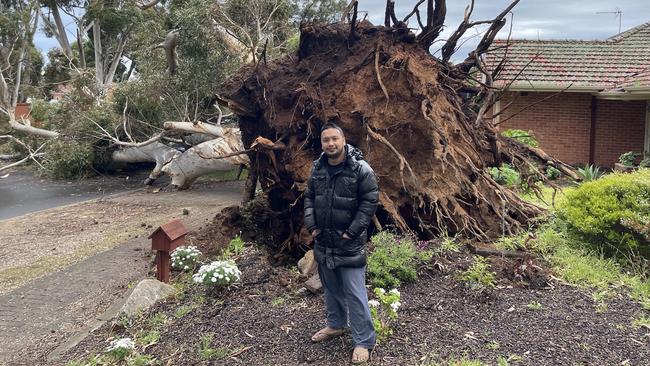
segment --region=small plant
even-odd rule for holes
[[[439,246],[432,249],[433,255],[437,257],[443,257],[452,253],[456,253],[460,251],[460,246],[456,242],[456,237],[450,237],[447,235],[443,235],[441,239],[442,239]]]
[[[183,305],[176,309],[174,316],[178,319],[183,317],[191,312],[197,306]]]
[[[582,181],[587,182],[596,180],[600,178],[603,174],[597,166],[593,165],[587,165],[583,168],[578,168],[577,171],[578,175],[581,177]]]
[[[447,366],[486,366],[486,364],[479,360],[475,360],[464,358],[460,359],[457,359],[448,361]]]
[[[503,164],[499,167],[492,167],[488,169],[489,173],[494,180],[498,183],[510,187],[515,187],[519,185],[521,181],[520,173],[508,164]]]
[[[272,307],[277,307],[283,305],[285,302],[286,301],[284,297],[279,296],[279,297],[274,298],[271,302]]]
[[[93,356],[85,359],[79,360],[73,360],[66,363],[66,366],[94,366],[103,365],[107,364],[109,361],[108,359],[107,361],[103,355],[95,355]]]
[[[140,333],[137,339],[138,343],[142,344],[143,345],[148,345],[157,343],[160,339],[160,332],[156,330],[150,330],[152,331],[144,332],[144,331]]]
[[[156,365],[159,363],[158,362],[154,356],[148,355],[137,354],[130,357],[127,361],[127,366],[149,366]]]
[[[596,291],[592,294],[592,298],[595,303],[595,311],[600,314],[606,312],[608,308],[607,299],[612,297],[614,295],[609,289],[605,289],[600,291]]]
[[[504,136],[509,137],[527,145],[533,147],[538,147],[539,143],[538,142],[533,135],[532,131],[525,131],[518,129],[508,129],[500,133]]]
[[[207,286],[225,286],[233,284],[240,281],[241,273],[234,261],[215,261],[209,264],[201,266],[198,272],[192,276],[195,283],[201,283]]]
[[[474,257],[474,263],[465,271],[460,274],[459,279],[466,282],[469,288],[480,293],[489,288],[495,288],[495,273],[489,270],[489,265],[484,257]]]
[[[129,338],[119,338],[121,339],[116,339],[110,342],[110,345],[106,348],[105,353],[117,361],[121,361],[125,360],[128,355],[135,349],[135,342]]]
[[[632,326],[636,329],[642,328],[643,327],[647,329],[648,330],[650,330],[650,318],[643,314],[632,320]]]
[[[149,318],[147,322],[148,326],[152,327],[154,328],[162,325],[166,322],[167,318],[163,313],[158,312],[150,318]]]
[[[558,179],[561,175],[561,171],[556,168],[550,165],[546,167],[546,177],[550,180],[554,180]]]
[[[500,347],[500,343],[496,341],[491,341],[486,345],[486,349],[487,348],[491,350],[498,350]]]
[[[213,339],[213,334],[205,334],[201,336],[200,341],[199,348],[198,352],[201,358],[208,360],[214,357],[216,353],[215,349],[211,348],[211,344]]]
[[[619,157],[619,163],[624,166],[627,167],[633,167],[636,165],[635,162],[636,160],[641,154],[634,152],[630,151],[622,154]]]
[[[401,294],[397,289],[393,289],[387,292],[382,288],[375,288],[374,293],[378,300],[369,300],[368,304],[369,304],[374,327],[377,334],[377,340],[380,341],[386,340],[393,332],[391,327],[391,323],[396,320],[398,316],[397,312],[401,305]]]
[[[227,348],[218,348],[216,349],[211,347],[211,344],[214,338],[214,334],[205,334],[201,336],[200,341],[198,353],[201,358],[207,360],[224,358],[233,353],[233,351]]]
[[[540,303],[536,301],[529,302],[526,306],[528,309],[536,311],[541,310],[543,307],[544,306]]]
[[[128,328],[130,325],[131,321],[128,315],[127,314],[122,312],[118,317],[115,322],[116,325],[123,328]]]
[[[198,250],[196,246],[180,246],[171,253],[171,257],[172,267],[184,271],[189,271],[193,270],[196,264],[197,260],[202,254],[200,250]]]
[[[409,236],[401,237],[387,231],[383,231],[378,233],[371,238],[373,249],[368,258],[368,274],[370,282],[375,286],[380,287],[397,287],[404,281],[411,281],[417,279],[417,267],[420,262],[430,260],[433,254],[431,250],[418,250],[415,239]]]
[[[227,259],[233,256],[237,256],[243,253],[244,247],[244,242],[241,237],[238,235],[230,241],[228,245],[224,250],[220,257],[223,259]]]

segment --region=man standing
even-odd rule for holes
[[[314,248],[315,257],[318,263],[318,272],[324,288],[328,325],[311,336],[313,342],[321,342],[343,334],[349,324],[355,346],[352,357],[352,364],[361,364],[368,361],[370,349],[374,347],[376,336],[370,313],[365,285],[365,279],[367,227],[376,210],[378,201],[378,186],[374,172],[364,159],[360,150],[347,144],[342,129],[335,124],[329,123],[322,127],[320,136],[323,153],[314,163],[305,196],[304,210],[305,224],[315,241]]]

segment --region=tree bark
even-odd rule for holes
[[[243,154],[221,159],[221,156],[234,153],[241,151],[243,147],[240,141],[226,138],[218,138],[202,143],[187,150],[164,166],[161,171],[172,178],[172,185],[180,189],[186,189],[199,177],[208,173],[219,171],[226,171],[231,170],[241,164],[249,165],[248,157]]]
[[[129,147],[117,150],[112,153],[112,160],[116,162],[128,163],[145,162],[153,162],[157,163],[145,182],[146,185],[151,183],[160,177],[163,166],[171,161],[175,158],[181,155],[181,152],[166,145],[159,142],[155,142],[141,147]]]
[[[188,133],[197,133],[204,134],[216,137],[224,137],[224,129],[220,126],[210,124],[198,121],[196,122],[178,122],[168,121],[163,124],[165,130],[171,130],[183,132]]]

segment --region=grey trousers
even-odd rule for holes
[[[374,348],[376,336],[371,317],[365,283],[365,267],[353,268],[339,267],[332,270],[323,265],[319,265],[318,270],[321,282],[323,285],[325,298],[328,326],[335,329],[347,328],[349,323],[355,347],[362,347],[368,349]]]

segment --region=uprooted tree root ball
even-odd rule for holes
[[[484,238],[498,234],[515,232],[543,210],[523,201],[514,193],[496,183],[485,169],[507,162],[521,169],[523,174],[534,173],[531,163],[552,163],[562,169],[565,165],[547,156],[540,149],[533,150],[499,135],[482,106],[495,100],[489,85],[469,86],[470,70],[484,69],[480,57],[496,34],[489,34],[465,62],[455,65],[432,56],[427,51],[433,40],[410,32],[403,22],[387,21],[388,26],[375,26],[366,21],[356,22],[356,11],[352,21],[331,24],[307,23],[301,26],[300,45],[296,53],[280,59],[246,65],[227,81],[218,99],[238,115],[244,146],[254,148],[250,154],[252,176],[257,176],[273,211],[286,219],[287,225],[272,228],[283,242],[282,251],[290,251],[311,240],[303,224],[303,196],[314,159],[320,154],[319,130],[326,122],[335,122],[344,129],[348,142],[360,148],[377,175],[380,187],[380,207],[373,222],[376,229],[389,225],[401,231],[413,231],[425,239],[444,231],[458,233],[474,238]],[[494,30],[502,28],[504,12],[492,22]],[[433,28],[442,13],[429,16]],[[467,92],[473,92],[473,98],[461,98]]]

